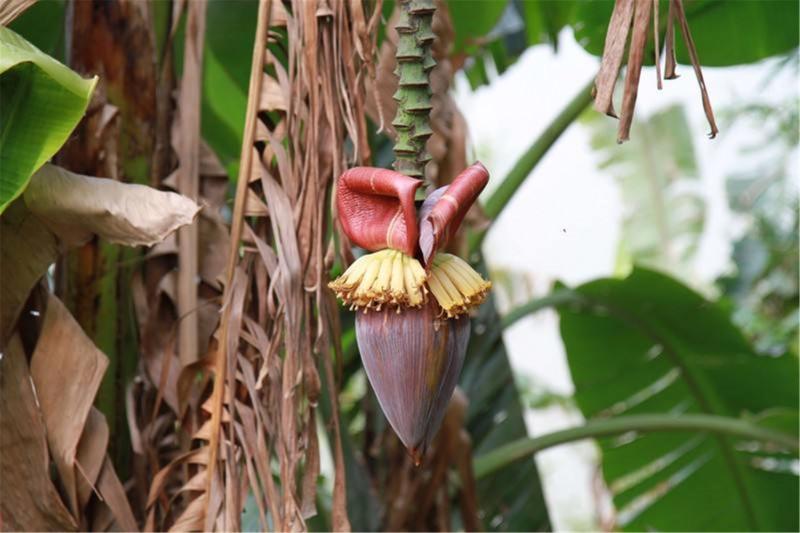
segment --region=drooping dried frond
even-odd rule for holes
[[[657,88],[662,89],[660,64],[659,13],[659,2],[655,0],[616,0],[607,31],[601,66],[595,81],[594,109],[613,117],[618,117],[611,102],[624,55],[628,42],[628,58],[618,135],[618,143],[628,140],[636,102],[640,76],[645,57],[649,27],[652,19],[655,46],[654,57],[657,69]],[[675,71],[676,66],[674,32],[676,22],[680,27],[700,89],[703,106],[710,128],[709,137],[714,138],[718,132],[709,97],[702,73],[696,48],[690,32],[683,5],[683,0],[669,0],[665,45],[666,64],[664,78],[668,80],[677,78]]]
[[[237,529],[244,498],[239,488],[251,490],[263,529],[300,530],[316,511],[316,489],[320,463],[316,420],[323,373],[332,406],[329,423],[335,466],[332,525],[337,530],[349,529],[345,503],[344,469],[331,358],[336,308],[328,291],[329,207],[332,179],[354,163],[367,162],[369,155],[364,114],[364,77],[370,70],[380,9],[367,14],[361,2],[296,1],[286,6],[277,1],[261,0],[242,156],[231,230],[232,243],[224,275],[223,312],[213,364],[213,392],[205,405],[210,416],[203,430],[208,451],[204,490],[185,507],[183,525],[195,526],[190,519],[196,509],[205,509],[204,529]],[[279,476],[273,474],[273,463],[278,465]]]

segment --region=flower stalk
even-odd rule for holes
[[[430,124],[431,98],[432,94],[429,81],[429,75],[436,63],[433,57],[431,48],[434,38],[432,20],[435,9],[434,0],[400,0],[399,5],[400,15],[396,27],[398,34],[398,41],[396,54],[397,64],[395,73],[398,77],[398,88],[394,97],[398,104],[396,115],[392,123],[397,133],[394,149],[396,159],[393,169],[405,175],[421,179],[425,179],[425,168],[431,157],[426,148],[427,139],[433,134]]]

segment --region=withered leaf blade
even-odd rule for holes
[[[419,309],[404,309],[399,314],[395,308],[359,313],[356,318],[357,341],[367,375],[385,415],[417,464],[438,430],[462,368],[470,333],[470,323],[467,317],[446,320],[437,318],[438,308],[435,303],[431,302]]]
[[[175,193],[160,191],[144,185],[123,183],[113,180],[80,175],[46,163],[32,178],[23,196],[27,208],[43,221],[47,227],[64,242],[70,245],[82,244],[94,233],[112,242],[130,246],[151,245],[162,240],[179,227],[192,223],[200,209],[194,201]]]
[[[0,506],[4,530],[53,530],[72,531],[78,529],[78,524],[65,506],[50,478],[45,426],[37,402],[20,336],[13,336],[4,350],[4,356],[0,362],[0,460],[0,484],[3,488]]]
[[[620,143],[629,139],[629,134],[638,92],[639,79],[643,62],[652,6],[651,0],[636,0],[634,12],[633,31],[630,45],[627,70],[624,85],[624,91],[623,102],[618,133],[618,142]]]
[[[617,117],[613,107],[612,98],[615,85],[618,77],[634,11],[634,0],[616,0],[607,32],[601,64],[595,83],[595,95],[594,106],[596,110],[612,117]]]
[[[665,65],[664,78],[668,80],[676,79],[680,76],[676,72],[676,64],[677,66],[675,47],[675,38],[674,22],[675,14],[672,2],[669,2],[668,15],[666,30],[665,45]]]
[[[659,7],[658,0],[653,0],[653,13],[654,51],[654,58],[657,80],[657,89],[661,90],[663,88],[662,79],[660,60],[659,13]]]
[[[705,83],[695,45],[691,35],[683,6],[682,0],[672,0],[671,4],[675,9],[675,14],[679,22],[682,34],[688,50],[696,77],[701,91],[701,95],[704,111],[711,130],[708,135],[712,139],[716,137],[718,130]]]

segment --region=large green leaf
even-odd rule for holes
[[[593,281],[576,289],[580,303],[560,306],[561,330],[576,391],[575,399],[586,418],[659,413],[705,413],[727,417],[760,416],[761,423],[785,430],[797,416],[798,394],[798,361],[794,356],[771,357],[757,356],[721,308],[667,276],[648,270],[636,268],[628,278]],[[618,511],[618,527],[629,530],[798,530],[798,479],[791,465],[796,456],[729,437],[687,433],[660,433],[601,439],[604,475]]]
[[[97,78],[85,79],[41,51],[10,29],[0,26],[0,94],[2,98],[0,109],[0,212],[24,190],[31,176],[61,147],[84,114]]]

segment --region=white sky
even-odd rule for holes
[[[578,123],[568,129],[525,182],[488,235],[483,249],[491,270],[511,270],[524,275],[531,290],[526,294],[515,293],[514,302],[500,302],[502,312],[533,297],[547,294],[556,278],[571,285],[614,274],[623,210],[621,194],[613,178],[598,169],[587,129]],[[576,44],[570,29],[562,31],[557,55],[549,46],[530,47],[514,65],[490,84],[473,92],[463,76],[457,80],[455,99],[467,119],[476,156],[489,168],[492,178],[483,198],[496,186],[521,154],[585,83],[595,75],[600,62]],[[741,229],[728,208],[723,178],[744,165],[755,164],[752,154],[741,155],[742,148],[753,140],[753,131],[742,125],[709,141],[697,84],[690,66],[683,66],[680,79],[665,82],[664,90],[656,91],[654,68],[643,69],[636,112],[640,119],[674,103],[684,103],[694,140],[707,208],[705,227],[693,265],[694,279],[686,281],[702,289],[729,267],[732,243]],[[598,529],[596,498],[592,484],[596,453],[592,443],[583,443],[552,449],[536,455],[554,528],[564,530]],[[504,334],[514,372],[535,379],[557,393],[571,394],[573,390],[554,311],[546,311],[520,321]],[[777,79],[772,77],[775,60],[734,68],[704,68],[705,79],[714,107],[719,110],[738,101],[783,102],[797,91],[797,78],[786,68]],[[544,410],[527,410],[526,420],[530,434],[537,435],[581,423],[580,414],[552,406]]]

